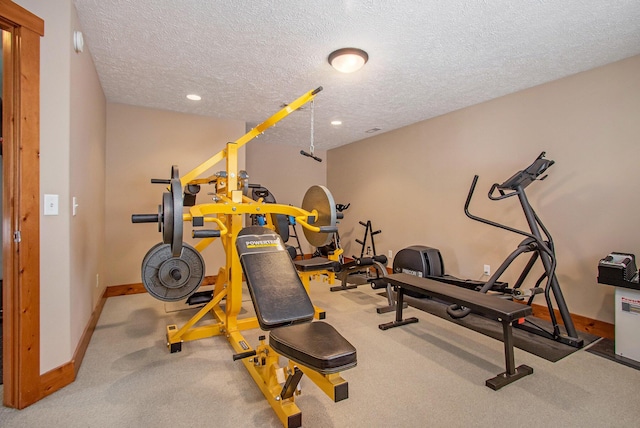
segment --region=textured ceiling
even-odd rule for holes
[[[93,58],[108,101],[245,121],[252,127],[269,117],[284,104],[321,85],[324,89],[315,99],[314,141],[316,149],[329,149],[375,135],[365,131],[378,127],[382,133],[458,109],[625,58],[640,54],[640,1],[636,0],[494,0],[404,1],[324,0],[320,1],[280,0],[261,1],[239,0],[74,0],[86,43]],[[310,140],[310,112],[308,108],[284,119],[262,137],[268,141],[308,148]],[[327,62],[328,54],[341,47],[357,47],[369,52],[369,62],[357,73],[343,74],[333,70]],[[203,100],[195,103],[184,98],[189,93],[199,93]],[[344,124],[337,128],[329,122],[339,118]]]

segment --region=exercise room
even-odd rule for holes
[[[636,398],[640,377],[640,291],[637,256],[640,244],[634,225],[640,210],[633,191],[640,180],[637,143],[640,133],[640,5],[637,1],[489,2],[246,1],[0,0],[2,47],[2,258],[0,427],[156,426],[295,427],[636,426],[640,416]]]

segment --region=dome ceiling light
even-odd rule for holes
[[[363,67],[368,60],[368,54],[363,50],[356,48],[342,48],[333,52],[329,55],[328,60],[332,67],[343,73],[351,73],[356,71]]]

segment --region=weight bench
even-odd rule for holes
[[[277,353],[301,366],[293,367],[276,401],[291,399],[304,372],[336,402],[348,398],[348,383],[335,374],[339,372],[357,366],[356,349],[330,325],[322,321],[311,322],[315,312],[313,305],[280,236],[268,228],[257,226],[244,228],[237,236],[236,245],[248,288],[253,302],[259,327],[269,332],[269,347]],[[292,427],[301,423],[301,414],[289,416],[285,426]],[[255,355],[255,350],[236,355],[234,359],[242,359]],[[274,353],[267,350],[264,357],[256,359],[257,363]]]
[[[313,257],[309,259],[295,260],[294,265],[308,294],[310,291],[310,286],[311,278],[324,274],[328,275],[328,282],[333,285],[335,278],[335,273],[341,271],[341,265],[338,260],[341,253],[342,253],[342,248],[327,257]],[[322,309],[316,307],[316,318],[320,319],[324,319],[326,315]]]
[[[403,305],[403,295],[407,291],[423,296],[436,298],[468,308],[475,312],[500,322],[503,327],[503,337],[506,371],[493,378],[487,380],[485,384],[493,390],[497,390],[523,377],[533,373],[533,369],[525,364],[515,367],[513,345],[512,322],[521,322],[525,316],[533,314],[530,306],[452,285],[403,273],[388,275],[385,279],[397,290],[396,319],[391,322],[378,325],[380,329],[385,330],[411,323],[419,322],[417,318],[411,317],[406,319],[402,319]]]

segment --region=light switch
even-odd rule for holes
[[[72,199],[72,215],[75,216],[77,215],[77,210],[78,206],[77,199],[78,198],[74,197]]]
[[[44,215],[58,215],[58,205],[59,195],[45,194],[44,197]]]

